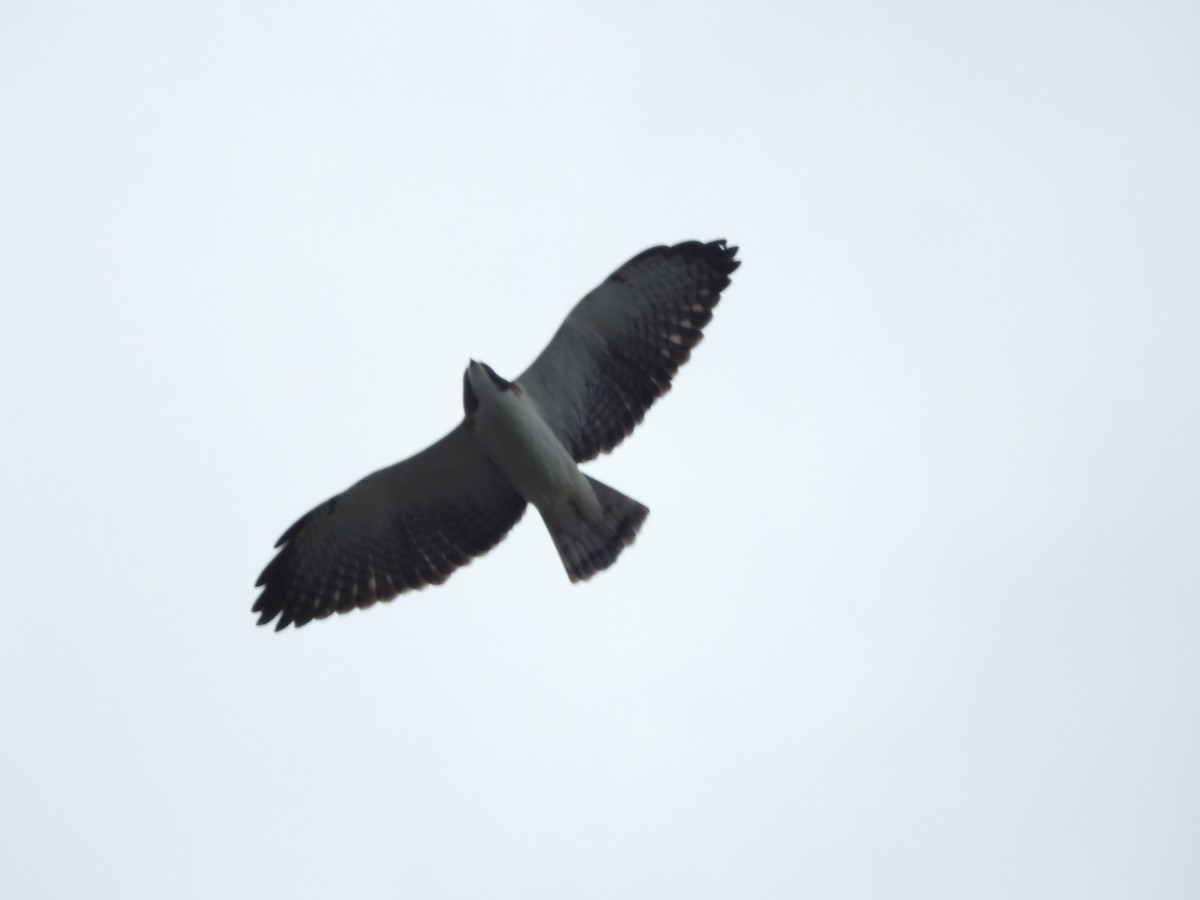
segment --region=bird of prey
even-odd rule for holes
[[[572,310],[545,349],[519,378],[508,382],[486,364],[471,360],[463,377],[464,420],[439,441],[406,460],[373,473],[301,517],[278,539],[278,552],[256,582],[262,590],[253,607],[262,626],[278,618],[275,630],[386,601],[403,592],[444,582],[454,570],[497,545],[532,503],[542,517],[572,583],[586,579],[611,565],[634,538],[649,512],[646,506],[583,474],[576,465],[609,451],[629,435],[690,355],[739,261],[736,249],[719,240],[652,247],[632,258],[586,296]]]

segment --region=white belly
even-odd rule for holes
[[[593,492],[571,456],[528,400],[512,390],[485,398],[474,416],[474,432],[493,463],[522,497],[544,513],[576,503],[580,513],[598,504]]]

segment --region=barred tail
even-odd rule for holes
[[[598,518],[577,518],[564,523],[546,523],[571,582],[586,580],[596,573],[612,565],[626,546],[631,545],[650,510],[637,501],[594,479],[586,477],[600,503],[601,513]]]

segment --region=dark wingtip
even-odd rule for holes
[[[739,245],[727,246],[727,239],[721,238],[709,242],[703,246],[709,253],[709,260],[720,273],[727,276],[737,269],[741,264],[741,260],[736,258],[739,249]]]
[[[637,263],[644,258],[658,254],[684,254],[703,259],[720,274],[727,276],[740,266],[741,261],[735,258],[740,248],[736,245],[727,246],[727,239],[720,238],[705,242],[693,239],[680,242],[673,245],[658,245],[648,248],[632,257],[626,265]],[[625,280],[622,267],[609,276],[608,280],[621,282]]]

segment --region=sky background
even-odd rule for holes
[[[0,7],[0,257],[4,624],[0,631],[0,895],[13,898],[663,898],[1197,898],[1200,887],[1200,18],[1194,4],[1150,2],[794,3],[37,3],[10,0]],[[544,345],[572,304],[624,260],[649,245],[719,237],[741,245],[743,262],[692,360],[631,440],[586,470],[652,508],[637,544],[589,584],[571,586],[536,516],[443,586],[280,635],[254,626],[252,586],[281,531],[315,503],[437,439],[461,418],[461,374],[471,356],[515,377]]]

